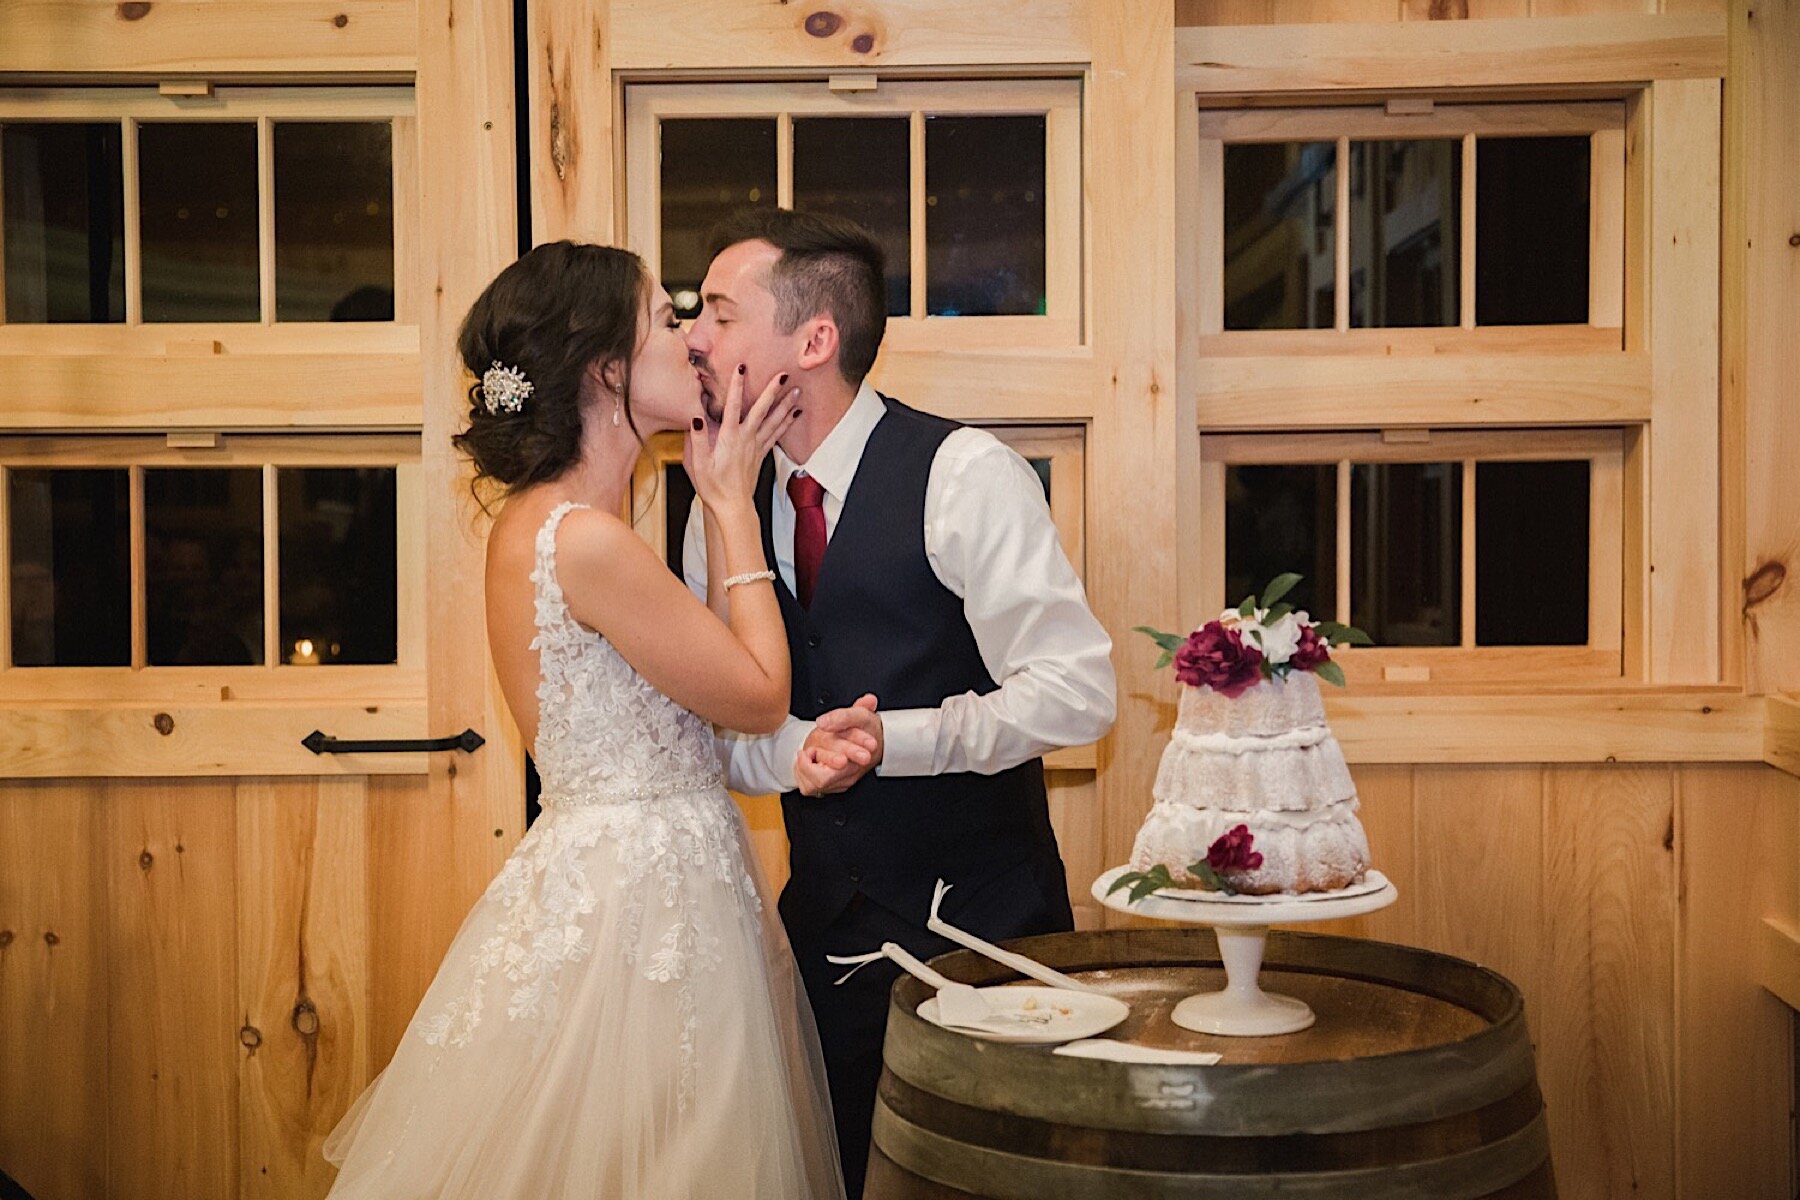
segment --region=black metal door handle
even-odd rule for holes
[[[303,739],[300,744],[315,754],[342,753],[402,753],[455,750],[470,754],[485,744],[485,739],[472,729],[465,729],[461,734],[435,739],[344,740],[335,738],[316,730]]]

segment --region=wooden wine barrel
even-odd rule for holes
[[[1209,929],[1134,929],[1031,937],[1008,945],[1129,1001],[1133,1016],[1109,1035],[1144,1044],[1220,1052],[1225,1059],[1213,1066],[1130,1064],[1053,1055],[1048,1049],[976,1040],[929,1024],[914,1012],[930,990],[906,975],[893,988],[866,1192],[867,1200],[1116,1200],[1255,1200],[1260,1197],[1452,1200],[1554,1198],[1549,1142],[1521,994],[1495,972],[1448,956],[1366,940],[1276,931],[1269,935],[1262,986],[1305,1000],[1318,1015],[1310,1030],[1270,1038],[1230,1038],[1191,1033],[1172,1024],[1168,1013],[1183,996],[1224,984],[1216,944]],[[980,985],[1016,980],[1005,967],[960,950],[932,961],[947,977]]]

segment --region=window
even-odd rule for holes
[[[1289,598],[1314,615],[1360,626],[1377,645],[1346,655],[1346,671],[1367,680],[1618,678],[1622,673],[1623,466],[1629,433],[1621,430],[1473,431],[1398,430],[1383,432],[1202,435],[1202,586],[1207,610],[1235,603],[1277,574],[1295,570],[1305,577]]]
[[[410,185],[411,91],[403,88],[319,89],[221,88],[210,96],[167,96],[139,87],[0,92],[0,264],[5,275],[0,323],[157,325],[407,321],[412,318],[398,285],[410,270],[396,203]]]
[[[0,697],[87,694],[98,701],[183,689],[191,668],[213,668],[210,678],[237,690],[326,695],[403,693],[422,661],[420,525],[422,500],[417,437],[202,437],[0,438],[0,649]],[[55,668],[111,668],[66,673]]]
[[[1080,343],[1080,89],[1077,81],[882,82],[868,89],[835,91],[819,83],[640,85],[627,90],[627,203],[631,245],[652,262],[684,317],[698,314],[708,232],[715,222],[740,207],[765,205],[841,214],[868,226],[886,251],[889,323],[886,344],[902,347],[1074,346]]]
[[[1561,104],[1407,105],[1385,108],[1210,110],[1199,113],[1200,198],[1192,238],[1196,245],[1202,353],[1277,353],[1289,346],[1344,352],[1447,347],[1458,333],[1469,346],[1621,350],[1625,153],[1623,104],[1596,101]]]

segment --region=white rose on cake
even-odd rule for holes
[[[1249,616],[1234,608],[1224,610],[1218,620],[1227,628],[1235,628],[1244,642],[1257,646],[1269,667],[1287,664],[1298,648],[1303,629],[1313,624],[1305,611],[1286,611],[1272,622],[1266,621],[1271,610],[1257,607]]]

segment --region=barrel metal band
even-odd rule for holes
[[[873,1143],[900,1168],[941,1185],[1001,1200],[1112,1200],[1125,1195],[1150,1200],[1261,1200],[1265,1198],[1331,1200],[1351,1195],[1363,1200],[1411,1200],[1422,1195],[1442,1200],[1478,1200],[1522,1180],[1548,1161],[1549,1141],[1542,1113],[1521,1129],[1483,1147],[1435,1159],[1362,1169],[1295,1174],[1242,1174],[1178,1173],[1063,1163],[972,1146],[912,1124],[878,1101],[873,1122]]]

